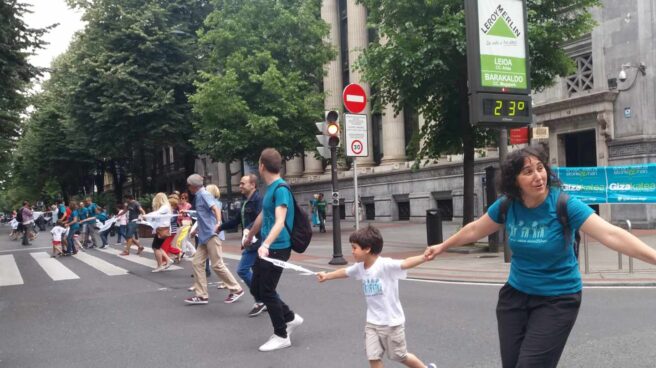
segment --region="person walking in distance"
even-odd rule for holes
[[[324,198],[324,194],[323,193],[319,193],[319,195],[316,204],[319,220],[319,226],[321,234],[326,232],[325,224],[326,222],[326,208],[327,204]]]
[[[136,238],[138,225],[135,221],[139,219],[139,215],[144,215],[146,214],[139,202],[135,200],[133,195],[126,195],[127,205],[125,209],[120,212],[117,216],[120,216],[127,212],[128,216],[128,220],[126,232],[126,237],[127,239],[125,248],[121,255],[126,256],[130,254],[130,249],[133,244],[137,245],[138,249],[137,254],[140,255],[144,248]]]
[[[197,294],[184,300],[189,304],[208,304],[207,277],[205,273],[205,260],[210,257],[211,266],[217,275],[225,284],[230,293],[224,302],[229,304],[233,303],[243,296],[244,292],[230,271],[225,265],[222,258],[222,243],[218,236],[218,232],[221,221],[221,214],[214,198],[203,186],[203,177],[197,174],[193,174],[186,179],[190,193],[195,194],[194,207],[197,212],[198,227],[195,231],[197,232],[199,245],[192,261],[194,280],[193,291]]]
[[[242,177],[239,184],[239,188],[244,198],[243,199],[241,209],[234,218],[222,224],[219,228],[220,230],[237,228],[240,224],[246,235],[250,232],[255,220],[261,211],[262,205],[261,197],[257,188],[257,176],[251,173]],[[255,234],[258,240],[247,246],[242,245],[242,255],[237,268],[237,273],[247,286],[252,289],[252,268],[257,258],[257,251],[261,243],[260,234]],[[249,317],[254,317],[266,310],[266,306],[260,300],[256,299],[252,309],[249,313]]]
[[[291,237],[287,229],[292,229],[294,221],[294,201],[290,189],[280,186],[285,183],[280,175],[282,164],[282,158],[279,152],[272,148],[267,148],[261,152],[258,169],[261,177],[268,187],[262,202],[263,206],[262,211],[257,217],[253,226],[243,242],[245,246],[252,244],[253,237],[259,232],[264,239],[257,252],[260,257],[266,257],[286,261],[291,257]],[[259,351],[271,351],[291,346],[291,333],[303,323],[303,317],[293,312],[277,293],[276,289],[283,270],[279,267],[261,258],[257,258],[253,267],[251,292],[256,300],[263,302],[266,306],[274,329],[274,333],[269,340],[259,347]]]

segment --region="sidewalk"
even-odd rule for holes
[[[493,253],[486,252],[465,254],[448,252],[429,262],[409,271],[409,278],[455,282],[492,283],[504,283],[509,275],[510,263],[504,263],[503,252]],[[622,270],[618,269],[618,254],[595,241],[589,240],[589,274],[584,274],[584,245],[580,245],[581,272],[585,286],[656,286],[656,267],[638,260],[633,261],[634,272],[629,274],[629,260],[627,256],[622,256]],[[422,253],[426,245],[426,225],[406,222],[394,222],[390,223],[371,223],[380,229],[385,241],[383,251],[384,256],[395,258],[403,258]],[[330,226],[325,233],[314,232],[312,242],[304,254],[292,254],[291,262],[299,264],[314,270],[328,270],[340,267],[327,264],[333,256],[332,232]],[[348,238],[353,229],[354,222],[342,221],[342,254],[349,264],[354,263]],[[233,254],[240,254],[239,245],[240,237],[238,233],[228,233],[224,245],[224,251]],[[634,230],[633,233],[652,247],[656,248],[656,230]],[[443,223],[443,234],[445,239],[457,231],[461,226],[456,223]]]

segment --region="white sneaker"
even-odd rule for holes
[[[293,331],[304,322],[304,320],[300,315],[296,313],[294,319],[291,321],[287,323],[287,327],[286,329],[288,337],[289,338],[290,338]]]
[[[436,364],[434,363],[429,363],[427,367],[428,368],[437,368]]]
[[[150,272],[153,272],[154,273],[163,271],[164,268],[162,266],[158,266],[160,267],[157,267]]]
[[[291,342],[289,336],[286,339],[273,334],[266,343],[259,347],[259,350],[263,352],[272,351],[284,348],[291,346]]]
[[[174,263],[173,260],[171,260],[167,262],[162,266],[162,270],[167,269]]]

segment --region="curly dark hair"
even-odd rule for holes
[[[380,231],[376,228],[370,225],[366,227],[361,228],[351,234],[349,238],[349,242],[359,245],[362,250],[370,249],[370,254],[379,254],[382,252],[383,244],[383,239]]]
[[[505,160],[501,165],[501,174],[499,177],[497,185],[500,193],[508,198],[512,200],[521,200],[521,191],[517,184],[516,179],[524,166],[525,159],[529,157],[535,157],[542,163],[547,173],[547,186],[551,188],[556,187],[560,187],[561,183],[559,179],[553,173],[548,163],[548,157],[542,146],[529,146],[509,153]]]

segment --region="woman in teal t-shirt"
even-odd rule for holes
[[[424,255],[430,260],[450,247],[472,243],[497,231],[504,225],[512,252],[511,266],[508,281],[501,289],[496,311],[502,363],[503,368],[530,367],[550,368],[557,365],[580,308],[582,283],[577,261],[571,241],[579,229],[612,249],[656,265],[656,251],[628,232],[607,222],[595,214],[592,209],[577,199],[570,197],[566,204],[568,223],[571,233],[566,236],[557,215],[557,205],[560,192],[558,179],[554,177],[548,165],[546,155],[541,148],[530,147],[511,152],[501,166],[500,191],[503,195],[477,220],[467,225],[443,243],[428,247]],[[503,222],[500,207],[506,199],[510,200]]]

